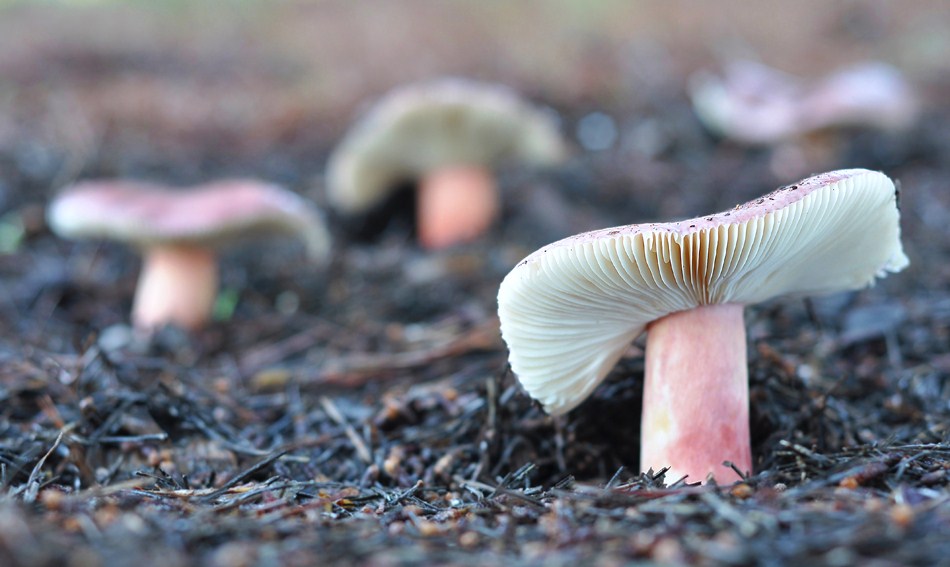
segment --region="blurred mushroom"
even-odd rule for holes
[[[350,131],[331,156],[328,167],[328,197],[332,206],[345,214],[360,214],[381,201],[400,184],[413,181],[417,186],[417,232],[422,247],[435,249],[473,240],[488,228],[498,213],[499,197],[491,167],[505,161],[519,161],[540,165],[553,164],[564,157],[566,150],[555,123],[548,114],[526,102],[506,87],[458,79],[443,79],[401,87],[383,97]]]
[[[690,93],[696,114],[711,131],[738,142],[748,144],[771,144],[798,137],[814,131],[845,126],[859,126],[895,130],[910,126],[917,117],[918,105],[912,88],[897,68],[878,62],[864,63],[845,68],[814,83],[809,84],[793,76],[754,62],[740,61],[727,66],[722,78],[707,72],[697,73],[690,81]]]
[[[746,352],[743,306],[778,296],[820,294],[863,288],[888,272],[898,272],[908,264],[901,245],[895,185],[882,173],[856,169],[825,173],[783,188],[727,212],[673,223],[622,226],[573,236],[540,249],[518,264],[501,283],[498,298],[502,336],[509,346],[511,367],[526,390],[552,414],[564,414],[582,402],[610,371],[632,340],[648,329],[643,403],[641,469],[672,465],[671,477],[705,478],[724,471],[720,463],[729,459],[741,470],[751,470]]]
[[[802,104],[802,120],[805,128],[814,129],[849,125],[874,127],[885,130],[898,130],[910,126],[917,117],[918,104],[912,88],[899,70],[889,65],[871,62],[852,66],[838,71],[819,82],[806,93],[806,97]]]
[[[183,191],[146,183],[120,180],[86,181],[67,188],[49,205],[47,216],[50,229],[63,238],[100,238],[131,243],[143,251],[143,265],[134,300],[132,320],[136,327],[148,329],[171,323],[190,329],[202,327],[209,318],[217,292],[215,249],[240,237],[260,233],[282,233],[297,236],[303,241],[312,259],[323,260],[329,254],[329,236],[316,209],[297,195],[278,186],[259,181],[238,179],[214,182]]]

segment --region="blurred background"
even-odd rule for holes
[[[488,535],[445,545],[468,552],[441,563],[485,562],[483,552],[503,543],[516,556],[548,546],[571,564],[588,555],[686,564],[667,544],[709,541],[705,563],[862,564],[946,564],[946,449],[950,380],[950,1],[530,0],[0,0],[0,493],[0,563],[40,565],[192,565],[252,564],[254,540],[267,540],[258,563],[313,565],[388,545],[376,564],[440,562],[405,559],[406,544],[433,545],[418,519],[442,509]],[[643,352],[636,343],[590,399],[564,418],[550,419],[522,392],[510,371],[496,316],[498,284],[519,260],[542,245],[578,232],[617,225],[691,217],[724,210],[819,171],[856,167],[880,170],[899,181],[903,244],[912,265],[865,290],[812,301],[776,300],[747,310],[755,469],[769,473],[760,498],[695,498],[709,512],[693,513],[679,494],[641,514],[626,498],[606,508],[586,496],[533,507],[509,496],[529,484],[558,488],[566,478],[598,484],[637,472]],[[214,323],[192,335],[166,328],[149,345],[136,345],[128,321],[141,258],[123,244],[59,239],[43,220],[50,198],[75,180],[97,177],[133,178],[185,186],[231,176],[262,177],[326,206],[326,161],[357,116],[397,85],[448,75],[504,84],[551,110],[572,150],[569,160],[545,170],[508,168],[499,174],[503,213],[483,239],[445,251],[422,250],[404,223],[384,221],[375,236],[355,238],[345,218],[326,211],[336,248],[328,268],[304,262],[299,243],[253,241],[223,253]],[[749,142],[733,126],[777,125],[788,108],[808,100],[824,111],[887,93],[902,111],[865,110],[859,118],[808,129],[795,119],[773,139]],[[744,60],[744,93],[735,104],[758,108],[737,122],[712,125],[691,97]],[[179,489],[230,486],[249,474],[319,484],[286,491],[287,508],[274,508],[269,492],[184,498]],[[324,499],[323,480],[374,488],[353,501]],[[834,74],[867,62],[889,66],[885,78]],[[165,500],[128,488],[127,480],[154,482]],[[476,513],[457,516],[452,493]],[[496,483],[471,490],[460,478]],[[796,522],[793,504],[807,510]]]
[[[279,162],[307,156],[308,175],[318,176],[326,155],[361,107],[396,85],[429,77],[457,75],[504,83],[561,112],[566,133],[576,139],[580,122],[593,111],[606,113],[608,132],[594,135],[593,149],[649,162],[671,143],[684,144],[682,123],[692,121],[684,91],[691,73],[738,59],[752,59],[811,80],[852,62],[878,60],[897,65],[933,104],[943,103],[950,78],[950,4],[937,0],[901,4],[883,1],[846,2],[669,2],[661,0],[581,0],[446,2],[431,0],[367,1],[95,1],[4,1],[0,1],[0,146],[4,160],[16,160],[17,169],[36,180],[63,182],[83,174],[120,174],[153,170],[183,181],[202,176],[195,168],[210,166],[289,176]],[[6,166],[5,191],[14,183]]]
[[[393,87],[422,79],[452,75],[509,85],[531,100],[553,109],[574,150],[572,159],[552,173],[502,178],[506,212],[486,247],[496,247],[479,301],[491,311],[497,282],[516,261],[535,248],[569,234],[613,225],[690,216],[721,210],[818,171],[847,167],[878,168],[901,180],[905,188],[905,235],[912,261],[932,253],[942,256],[950,210],[943,170],[949,156],[950,4],[943,1],[748,2],[733,0],[706,3],[657,0],[578,0],[446,2],[433,0],[349,1],[31,1],[0,0],[0,216],[11,210],[25,238],[43,233],[42,210],[51,194],[75,179],[100,176],[138,177],[175,184],[191,184],[229,175],[248,175],[282,183],[324,205],[324,172],[328,155],[361,111]],[[900,129],[851,126],[802,139],[750,145],[704,127],[691,103],[688,90],[699,71],[717,75],[733,61],[755,61],[788,74],[788,78],[808,86],[849,65],[870,61],[891,64],[909,85],[920,111]],[[925,273],[916,260],[909,271],[931,290],[950,279],[950,269],[932,265]]]

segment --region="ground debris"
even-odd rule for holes
[[[689,216],[744,201],[776,185],[773,149],[743,150],[706,135],[683,98],[669,95],[670,76],[647,84],[638,103],[615,96],[632,77],[588,65],[600,51],[626,54],[618,69],[655,59],[656,46],[632,45],[587,51],[577,90],[554,97],[567,130],[601,103],[617,127],[618,147],[576,157],[555,172],[504,172],[505,218],[486,239],[440,255],[413,246],[410,215],[396,216],[365,242],[331,218],[337,252],[326,270],[304,264],[296,251],[253,241],[222,260],[221,283],[235,304],[228,318],[192,335],[170,327],[141,338],[126,323],[138,265],[134,253],[104,243],[66,243],[51,236],[41,214],[52,191],[75,177],[117,175],[187,182],[234,175],[265,175],[320,201],[324,159],[351,108],[307,113],[312,88],[331,89],[324,77],[287,85],[298,69],[276,55],[245,59],[234,54],[265,43],[242,35],[219,54],[203,53],[201,44],[154,54],[135,46],[125,50],[47,33],[35,55],[16,48],[0,67],[26,83],[0,95],[0,224],[17,229],[0,255],[0,565],[173,565],[456,564],[939,565],[950,557],[950,226],[949,111],[941,107],[904,136],[859,131],[832,133],[836,167],[870,167],[902,180],[903,233],[911,267],[867,290],[810,301],[782,300],[747,309],[754,471],[736,471],[735,483],[703,484],[638,469],[643,349],[636,341],[592,397],[566,416],[551,418],[524,394],[508,367],[495,313],[498,284],[512,266],[535,248],[571,233],[672,215]],[[607,98],[584,93],[608,77],[625,83]],[[222,92],[246,95],[236,110],[214,105]],[[487,45],[478,34],[450,27],[447,38]],[[932,86],[939,100],[949,100],[946,84]],[[60,34],[84,28],[64,20]],[[327,4],[342,19],[351,9]],[[415,10],[443,10],[422,1]],[[393,65],[391,80],[407,76]]]

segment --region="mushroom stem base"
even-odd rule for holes
[[[208,321],[217,293],[217,269],[213,253],[207,249],[185,246],[164,246],[147,250],[143,257],[143,264],[133,303],[132,321],[136,328],[151,329],[167,324],[174,324],[187,329],[197,329]]]
[[[641,438],[641,469],[671,467],[666,476],[668,483],[687,475],[691,482],[705,480],[712,473],[720,482],[735,479],[735,472],[721,463],[729,460],[741,471],[751,471],[751,455],[749,425],[748,379],[743,305],[726,304],[705,306],[669,315],[652,323],[648,329]]]
[[[492,223],[499,211],[499,197],[493,174],[485,167],[464,165],[438,169],[425,175],[418,188],[417,207],[418,238],[421,245],[428,249],[438,249],[473,240],[486,231]]]

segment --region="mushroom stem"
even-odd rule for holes
[[[146,250],[133,304],[132,321],[137,328],[151,329],[170,323],[189,329],[199,328],[208,321],[217,293],[217,269],[214,255],[209,249],[180,245],[176,246],[169,245],[154,247]]]
[[[672,482],[687,474],[691,481],[705,480],[711,473],[721,481],[733,477],[735,473],[721,464],[729,460],[741,471],[751,471],[747,359],[743,307],[740,303],[703,306],[671,314],[652,323],[648,328],[642,422],[641,469],[671,467],[665,478]]]
[[[486,231],[493,221],[499,209],[499,197],[494,177],[488,169],[481,166],[463,165],[438,169],[427,173],[421,181],[418,189],[417,208],[418,237],[421,245],[428,249],[438,249],[473,240]]]

